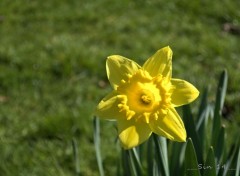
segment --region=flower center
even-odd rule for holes
[[[155,100],[153,93],[148,90],[144,89],[143,91],[142,89],[142,92],[140,96],[140,101],[142,104],[143,105],[147,106],[152,104]]]
[[[149,73],[144,70],[140,69],[133,75],[128,75],[128,80],[122,80],[122,82],[117,89],[118,93],[124,98],[118,105],[120,112],[125,112],[127,119],[135,118],[136,120],[143,119],[147,124],[152,118],[156,119],[160,116],[164,116],[167,112],[167,109],[170,105],[170,101],[169,85],[169,81],[168,81],[160,75],[155,77],[151,77]]]
[[[150,97],[147,95],[142,95],[141,98],[142,103],[146,105],[150,104],[152,102],[151,97]]]

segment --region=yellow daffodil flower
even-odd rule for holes
[[[148,139],[152,132],[165,137],[171,140],[182,142],[186,142],[186,131],[182,120],[175,109],[175,107],[190,103],[198,97],[199,92],[193,85],[186,81],[179,79],[172,78],[172,50],[168,47],[164,47],[158,51],[146,61],[142,67],[133,61],[122,56],[116,55],[108,56],[106,64],[107,76],[114,90],[105,97],[98,105],[96,109],[96,115],[103,119],[113,119],[117,120],[119,138],[124,149],[130,149],[142,143]]]

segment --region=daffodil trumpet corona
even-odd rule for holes
[[[144,63],[142,67],[135,62],[120,55],[112,55],[107,58],[106,65],[107,76],[113,89],[98,105],[96,109],[95,114],[102,119],[117,120],[118,133],[120,141],[124,149],[130,149],[142,143],[148,139],[152,133],[162,136],[174,141],[182,142],[186,142],[186,132],[183,121],[175,109],[175,107],[190,103],[198,97],[199,91],[190,83],[184,80],[172,78],[172,50],[168,46],[159,50]]]

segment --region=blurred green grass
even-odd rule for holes
[[[224,28],[224,25],[230,24],[240,28],[240,2],[232,0],[214,1],[196,1],[180,0],[169,2],[153,0],[143,1],[112,1],[108,0],[94,1],[54,0],[46,2],[25,0],[13,1],[1,0],[0,5],[0,157],[0,173],[7,175],[72,175],[74,171],[74,163],[72,153],[71,138],[76,138],[79,145],[80,168],[83,175],[98,175],[93,143],[92,116],[94,108],[100,99],[111,89],[107,80],[105,70],[105,60],[108,55],[119,54],[130,58],[142,63],[158,49],[167,45],[173,49],[173,77],[181,78],[189,81],[201,90],[208,85],[212,91],[212,101],[215,97],[215,89],[220,71],[226,68],[229,73],[229,81],[225,109],[225,123],[231,135],[229,140],[233,140],[239,129],[240,121],[240,99],[239,84],[240,54],[239,43],[240,35]],[[103,127],[102,132],[102,149],[107,151],[103,157],[105,169],[108,175],[112,175],[116,169],[114,161],[117,147],[113,145],[117,134],[114,126],[107,122],[101,122]]]

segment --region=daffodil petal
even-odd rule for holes
[[[149,126],[145,122],[141,121],[142,120],[137,121],[134,119],[129,120],[125,120],[121,119],[122,120],[118,120],[118,124],[119,136],[121,143],[124,149],[129,149],[134,147],[142,143],[148,139],[152,132]]]
[[[163,136],[171,140],[177,141],[180,142],[185,142],[186,140],[186,131],[182,120],[174,108],[170,108],[167,115],[163,117],[159,117],[157,118],[159,119],[150,121],[150,126],[152,131],[157,134],[161,136]]]
[[[147,71],[149,72],[152,77],[156,76],[160,74],[164,76],[164,77],[168,77],[171,78],[172,74],[172,51],[169,46],[168,46],[159,50],[144,63],[143,68]]]
[[[172,91],[171,100],[172,103],[175,107],[190,103],[191,102],[197,98],[199,94],[199,92],[193,85],[186,81],[179,79],[171,79],[172,88],[171,88],[173,92]]]
[[[113,88],[116,90],[117,86],[121,83],[121,80],[126,80],[128,74],[134,74],[141,67],[135,62],[122,56],[116,55],[112,55],[107,58],[106,66],[107,74],[109,80]]]
[[[95,114],[99,117],[103,119],[115,119],[119,118],[123,116],[119,111],[118,105],[119,103],[119,99],[116,91],[113,91],[104,98],[101,101],[98,105],[95,111]]]

